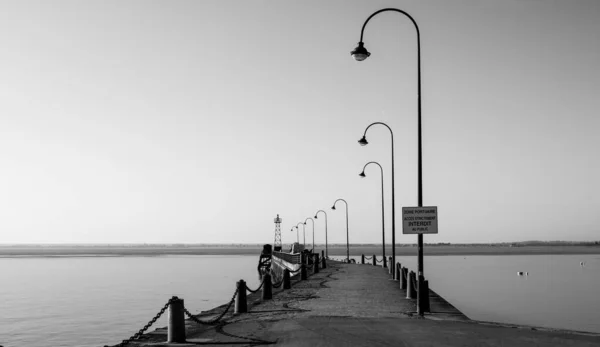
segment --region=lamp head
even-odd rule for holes
[[[318,219],[316,214],[314,217],[314,219]]]
[[[362,61],[369,57],[371,53],[366,50],[362,41],[360,42],[359,42],[357,47],[353,50],[351,52],[352,57],[357,61]]]
[[[362,146],[366,146],[368,143],[368,141],[367,141],[365,136],[363,136],[359,141],[358,139],[358,143]]]
[[[365,177],[367,176],[365,174],[364,171],[360,173],[359,176],[364,178]]]
[[[333,205],[331,209],[334,210],[336,210],[335,205]]]

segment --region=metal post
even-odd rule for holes
[[[235,311],[234,309],[235,314],[244,313],[248,312],[247,311],[246,284],[244,280],[239,280],[236,285],[238,292],[236,297],[235,306]]]
[[[376,266],[376,256],[374,253],[372,256],[372,265],[375,266]]]
[[[267,273],[267,274],[264,275],[263,280],[262,296],[262,300],[268,300],[272,299],[272,284],[271,275]]]
[[[405,290],[407,289],[408,273],[408,269],[403,267],[401,269],[400,285],[400,289]]]
[[[365,264],[365,256],[363,253],[361,256],[361,264]]]
[[[326,262],[326,258],[324,257],[322,257],[322,269],[328,268],[327,267]]]
[[[185,322],[184,309],[184,300],[176,297],[173,297],[169,306],[168,321],[168,334],[167,343],[182,343],[186,342]]]
[[[401,269],[401,265],[400,263],[396,263],[395,270],[395,274],[394,278],[397,280],[399,279],[401,275],[400,273]]]
[[[410,272],[408,277],[407,290],[407,299],[417,299],[417,288],[414,287],[414,283],[416,282],[416,276],[415,272],[411,271]]]
[[[319,254],[317,253],[315,254],[314,255],[314,261],[313,270],[315,274],[318,273],[319,273]]]
[[[422,304],[423,304],[423,311],[426,312],[431,312],[430,306],[429,293],[429,287],[428,280],[424,280],[423,282],[424,286],[423,294],[424,300]]]
[[[284,268],[283,279],[283,289],[291,289],[291,280],[290,271],[286,268],[285,270]]]

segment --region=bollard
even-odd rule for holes
[[[372,257],[372,265],[375,266],[376,266],[376,255],[373,254]]]
[[[382,261],[382,266],[383,268],[387,268],[387,260],[385,256],[384,256],[382,260],[383,262]]]
[[[267,273],[267,274],[264,275],[263,279],[262,296],[262,300],[268,300],[272,299],[272,280],[271,275]]]
[[[319,254],[317,253],[315,254],[314,255],[314,265],[313,270],[315,274],[318,273],[319,273]]]
[[[400,272],[400,289],[405,290],[407,289],[407,269],[403,267],[401,267]]]
[[[237,294],[235,302],[235,308],[234,313],[237,314],[242,313],[246,313],[247,311],[246,287],[246,284],[244,280],[239,280],[236,285],[238,293]]]
[[[168,343],[182,343],[186,342],[185,324],[184,309],[184,300],[176,297],[173,297],[169,306],[168,321]]]
[[[307,280],[307,272],[306,267],[303,263],[301,266],[301,280]]]
[[[322,264],[322,269],[325,269],[327,266],[326,262],[326,258],[323,254],[322,252],[322,258],[321,256]]]
[[[365,264],[365,256],[363,253],[361,256],[361,264]]]
[[[417,297],[417,288],[414,287],[414,283],[416,280],[416,274],[412,271],[411,270],[407,279],[407,299],[416,299]]]
[[[423,306],[423,312],[427,312],[431,313],[429,295],[429,287],[428,280],[424,280],[423,283],[423,293],[422,297],[424,298],[422,302]]]
[[[395,271],[395,275],[394,279],[397,280],[399,280],[401,275],[401,265],[398,261],[396,264]]]
[[[283,289],[291,289],[291,280],[290,271],[286,268],[285,270],[284,268],[283,279]]]
[[[389,269],[389,274],[394,275],[394,269],[392,265],[392,258],[390,255],[388,259]],[[386,267],[385,264],[385,258],[384,261],[384,267]]]

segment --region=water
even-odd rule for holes
[[[256,288],[259,282],[256,268],[259,256],[161,256],[157,257],[72,257],[50,258],[0,258],[0,272],[2,279],[0,290],[0,345],[7,347],[69,346],[88,347],[117,343],[131,336],[146,324],[173,295],[184,299],[186,308],[194,314],[228,302],[235,290],[235,282],[243,278],[251,288]],[[166,314],[149,330],[167,325]]]
[[[584,331],[600,333],[600,301],[597,294],[600,287],[600,255],[542,255],[428,256],[424,257],[424,271],[430,287],[471,319],[504,323],[538,326],[552,328]],[[396,261],[413,271],[417,272],[417,257],[397,256]],[[352,257],[359,263],[361,257]],[[517,275],[519,271],[524,272],[523,276]],[[580,262],[586,263],[581,267]]]
[[[52,258],[0,258],[0,345],[7,347],[40,346],[65,347],[94,347],[117,343],[135,333],[152,318],[172,295],[185,299],[185,305],[193,314],[228,302],[235,289],[235,281],[245,279],[252,289],[259,285],[256,269],[258,260],[257,256],[171,256],[149,257],[74,257]],[[595,297],[600,284],[600,255],[552,255],[512,256],[429,256],[425,258],[425,274],[432,288],[472,319],[596,332],[600,332],[600,301]],[[396,257],[399,262],[416,271],[416,257]],[[167,325],[166,317],[162,317],[150,330]],[[518,271],[528,272],[529,276],[517,276]]]

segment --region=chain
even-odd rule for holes
[[[149,321],[145,326],[127,340],[123,340],[120,344],[114,345],[114,347],[120,347],[128,345],[128,344],[134,340],[139,338],[144,332],[158,320],[173,301],[180,300],[175,296],[170,299],[156,315],[156,316]],[[109,346],[105,346],[103,347],[107,347]]]
[[[260,285],[256,290],[253,290],[247,287],[246,286],[247,291],[252,292],[250,293],[255,293],[259,291],[262,287],[264,283],[264,278]]]
[[[372,258],[373,257],[369,257],[365,256],[365,258],[364,256],[365,260],[371,260]]]
[[[283,280],[282,278],[279,282],[272,284],[273,289],[274,288],[278,288],[281,287],[282,283],[283,285]]]
[[[383,258],[382,260],[377,260],[376,258],[376,262],[379,263],[383,262]]]
[[[236,288],[236,289],[232,297],[224,311],[217,317],[216,318],[209,321],[202,321],[198,319],[198,318],[194,316],[185,308],[184,309],[184,313],[193,321],[199,324],[204,325],[213,325],[218,323],[225,315],[229,310],[234,302],[237,294],[238,294],[239,288]]]

